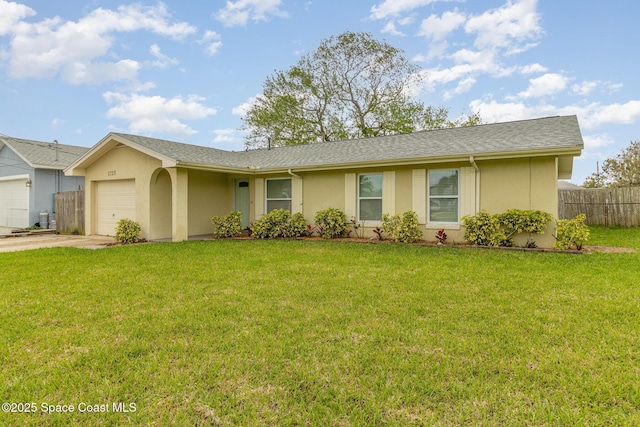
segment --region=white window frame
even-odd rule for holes
[[[293,194],[289,194],[289,198],[269,198],[268,193],[269,181],[279,181],[286,180],[290,181],[291,185],[291,193],[293,193],[293,183],[291,178],[269,178],[265,180],[265,190],[264,188],[265,199],[264,212],[269,214],[268,206],[270,201],[289,201],[290,205],[289,212],[292,212],[293,208]]]
[[[384,208],[384,176],[383,172],[371,172],[369,173],[361,173],[357,174],[356,180],[357,186],[357,215],[358,221],[362,221],[361,216],[361,200],[380,200],[381,210],[382,215]],[[367,175],[376,175],[380,176],[381,180],[381,191],[382,193],[380,197],[360,197],[360,181],[361,177]],[[376,219],[372,219],[364,220],[368,223],[380,223],[381,218]]]
[[[431,169],[427,170],[427,198],[426,203],[427,213],[426,224],[441,224],[443,225],[460,224],[461,200],[461,172],[460,168],[442,168],[440,169]],[[431,172],[438,172],[441,171],[457,171],[457,195],[431,195]],[[456,221],[449,222],[445,221],[431,221],[431,199],[457,199],[457,217]]]

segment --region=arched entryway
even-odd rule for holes
[[[156,170],[152,175],[150,185],[150,224],[149,239],[171,239],[172,235],[172,191],[171,178],[167,170],[161,168]]]

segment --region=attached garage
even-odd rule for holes
[[[124,217],[136,221],[136,199],[135,180],[131,179],[128,180],[99,181],[95,183],[96,199],[96,218],[97,228],[96,230],[98,235],[114,235],[117,222]]]
[[[29,175],[20,176],[0,177],[0,226],[22,228],[29,227],[29,192],[30,188],[25,185]]]

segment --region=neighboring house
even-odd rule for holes
[[[561,181],[563,180],[559,181],[558,182],[558,190],[583,190],[586,188],[567,181]]]
[[[584,145],[576,116],[564,116],[412,133],[363,139],[237,152],[232,152],[132,135],[110,133],[64,171],[69,175],[84,176],[86,181],[85,234],[113,234],[116,221],[125,216],[141,223],[144,239],[170,238],[174,241],[184,240],[191,236],[211,233],[210,216],[242,211],[244,226],[257,220],[272,209],[283,208],[302,213],[309,224],[318,210],[335,207],[371,227],[378,225],[381,214],[415,210],[428,240],[432,239],[438,229],[445,228],[451,240],[463,241],[462,216],[484,210],[497,214],[511,208],[544,210],[557,217],[558,203],[557,180],[571,178],[573,158],[580,155]],[[550,232],[536,239],[539,246],[548,247],[554,243]]]
[[[31,226],[39,222],[39,215],[40,211],[54,212],[54,193],[62,191],[76,190],[84,184],[84,177],[64,176],[63,170],[89,150],[90,148],[21,139],[0,135],[0,226],[22,228]]]

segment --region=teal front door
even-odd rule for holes
[[[250,222],[250,198],[249,179],[234,179],[234,210],[242,213],[242,217],[241,222],[243,229],[249,226]]]

